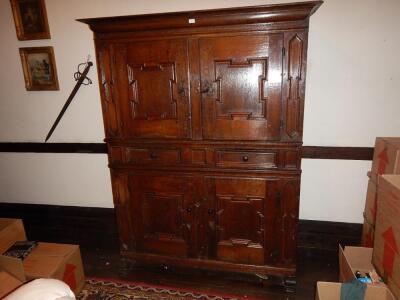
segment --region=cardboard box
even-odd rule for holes
[[[373,256],[373,263],[378,273],[384,280],[396,298],[400,298],[400,225],[400,175],[383,175],[379,177],[378,190],[378,203],[377,216],[375,230],[375,236]]]
[[[364,222],[362,232],[361,244],[362,246],[372,248],[374,243],[375,229],[375,223],[373,224],[369,222],[366,218],[364,218]]]
[[[343,249],[341,245],[339,245],[339,282],[347,282],[352,281],[356,279],[355,272],[358,271],[363,274],[372,272],[376,271],[372,263],[373,249],[374,248],[362,247],[348,246]],[[386,286],[383,282],[381,283],[375,283],[372,285],[376,285]]]
[[[10,219],[0,218],[0,254],[3,253],[17,241],[26,241],[26,236],[22,220],[18,219]]]
[[[343,249],[342,246],[339,246],[339,277],[340,283],[332,282],[317,282],[316,300],[341,300],[341,291],[342,283],[352,281],[356,279],[355,272],[359,270],[362,274],[365,273],[374,272],[375,269],[372,263],[373,249],[365,247],[358,247],[348,246]],[[386,285],[383,283],[375,283],[367,284],[364,300],[395,300],[393,295]]]
[[[23,282],[19,280],[7,272],[3,271],[0,271],[0,299],[1,299],[10,293],[23,284]]]
[[[373,247],[374,231],[375,224],[376,220],[377,204],[377,186],[376,182],[372,179],[368,180],[368,185],[365,205],[364,212],[364,222],[362,236],[362,245],[365,247]]]
[[[37,247],[23,260],[2,255],[0,257],[0,268],[11,271],[20,270],[17,272],[17,278],[22,281],[38,278],[52,278],[59,279],[67,283],[74,292],[75,294],[79,294],[85,284],[85,280],[79,246],[75,245],[48,243],[39,243]]]
[[[400,138],[396,138],[378,137],[376,139],[372,166],[371,173],[371,178],[377,181],[378,175],[389,174],[400,174]]]
[[[330,282],[317,282],[316,296],[316,300],[340,300],[340,295],[342,283]],[[379,286],[367,285],[364,300],[395,300],[393,294],[384,286]]]
[[[371,178],[368,182],[367,192],[365,205],[364,212],[364,217],[369,223],[374,224],[375,224],[376,219],[377,205],[377,182],[372,179]]]

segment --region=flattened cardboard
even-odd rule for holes
[[[378,201],[377,220],[375,230],[375,236],[373,256],[373,263],[378,273],[384,280],[396,298],[400,298],[400,211],[400,175],[383,175],[379,177],[378,190]]]
[[[26,236],[22,220],[20,219],[14,219],[0,218],[0,254],[2,254],[9,248],[17,241],[26,241]]]
[[[317,282],[316,296],[315,300],[340,300],[341,283],[331,282]],[[377,286],[367,285],[364,300],[395,300],[393,294],[384,286]]]
[[[0,299],[1,299],[10,293],[23,284],[23,282],[19,280],[5,271],[0,271]]]
[[[371,172],[371,177],[376,181],[379,175],[388,174],[400,174],[400,137],[393,138],[387,137],[377,137],[375,143],[374,154]]]
[[[365,247],[358,247],[348,246],[343,249],[341,245],[339,245],[339,278],[340,282],[347,282],[352,281],[356,279],[355,274],[356,271],[360,271],[362,274],[372,272],[374,268],[371,261],[372,257],[373,249]]]

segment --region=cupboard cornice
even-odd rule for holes
[[[150,30],[177,29],[191,28],[195,30],[197,28],[208,27],[273,23],[276,24],[287,22],[305,21],[314,13],[323,2],[321,1],[310,1],[308,2],[303,2],[283,4],[230,8],[209,10],[188,11],[172,13],[167,13],[149,14],[125,16],[78,19],[78,21],[88,24],[93,31],[97,33],[146,31]]]

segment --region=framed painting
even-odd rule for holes
[[[27,47],[25,48],[19,48],[23,70],[25,81],[25,86],[28,91],[59,90],[59,87],[57,74],[53,47]]]
[[[17,36],[19,40],[50,39],[50,34],[46,11],[45,4],[44,0],[10,0],[16,29]]]

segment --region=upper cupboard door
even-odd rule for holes
[[[123,117],[122,125],[125,138],[190,138],[188,83],[187,43],[185,39],[138,41],[126,44],[116,45],[116,55],[115,67],[117,76],[120,104]]]
[[[281,112],[282,57],[283,34],[262,35],[246,35],[203,38],[199,40],[201,76],[200,91],[202,99],[203,129],[203,135],[204,139],[245,140],[279,140],[280,136]]]

